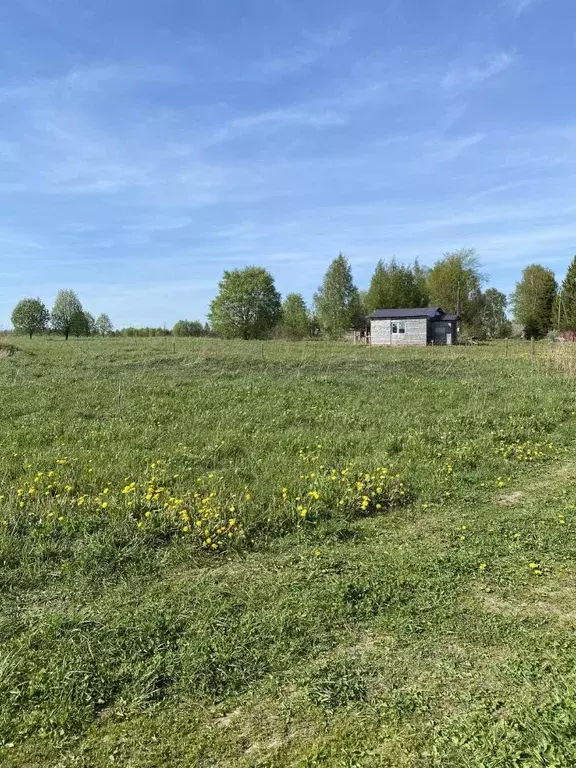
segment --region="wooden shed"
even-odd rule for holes
[[[368,316],[370,323],[370,340],[372,345],[417,345],[424,346],[428,344],[441,345],[453,345],[457,343],[458,323],[459,317],[455,314],[446,312],[439,307],[425,308],[385,309],[379,309]]]

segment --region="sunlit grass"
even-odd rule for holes
[[[573,765],[575,672],[573,640],[576,508],[574,445],[574,385],[565,367],[549,363],[550,348],[540,343],[533,362],[529,343],[501,343],[473,348],[381,349],[309,342],[303,344],[156,339],[16,340],[21,351],[0,360],[0,588],[0,763],[4,765],[81,765],[182,766]]]

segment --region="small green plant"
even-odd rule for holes
[[[333,660],[323,664],[310,675],[307,685],[307,693],[312,703],[328,711],[334,711],[340,708],[367,701],[369,697],[369,686],[366,672],[359,663],[352,660]]]

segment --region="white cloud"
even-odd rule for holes
[[[149,219],[130,224],[125,224],[122,228],[127,231],[144,232],[151,232],[149,233],[184,229],[193,223],[191,218],[187,217],[175,217],[164,217]]]
[[[489,57],[485,62],[479,65],[463,66],[454,69],[443,77],[442,82],[442,87],[448,91],[460,91],[472,88],[502,73],[516,63],[517,59],[516,55],[511,52],[502,51]]]
[[[230,122],[228,127],[232,129],[239,128],[248,128],[266,125],[289,126],[305,126],[318,127],[340,125],[347,122],[346,116],[327,110],[316,110],[296,107],[285,109],[279,109],[267,111],[237,119]]]
[[[347,83],[341,86],[335,94],[293,104],[289,106],[255,113],[234,118],[213,133],[209,143],[216,144],[235,137],[252,129],[265,128],[275,129],[304,127],[317,128],[325,128],[341,126],[349,122],[353,113],[366,105],[379,103],[387,87],[383,82]]]
[[[238,79],[257,82],[262,81],[266,82],[280,77],[292,75],[315,64],[335,49],[348,43],[351,37],[353,25],[347,23],[339,26],[323,30],[303,33],[303,43],[296,46],[284,54],[258,60],[246,70],[240,72]]]
[[[515,15],[519,16],[541,0],[505,0],[506,4],[510,7]]]
[[[75,68],[60,75],[48,78],[34,78],[26,82],[0,87],[0,101],[17,100],[28,102],[37,99],[44,100],[65,96],[72,96],[102,90],[108,92],[112,89],[126,89],[142,84],[186,82],[183,74],[173,67],[163,65],[113,64],[95,64]]]
[[[432,142],[428,141],[424,143],[424,151],[423,156],[429,163],[438,164],[449,162],[456,159],[473,147],[481,142],[485,139],[485,134],[477,133],[467,136],[462,136],[449,139],[439,139]]]

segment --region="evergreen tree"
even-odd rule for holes
[[[29,298],[20,300],[12,312],[12,321],[14,328],[17,333],[27,333],[31,339],[34,333],[41,333],[46,329],[49,319],[49,313],[42,301],[38,298]]]
[[[576,331],[576,257],[574,257],[568,269],[556,301],[553,322],[558,324],[558,331]]]
[[[359,292],[353,282],[350,264],[341,253],[330,265],[325,275],[322,285],[314,297],[315,312],[321,330],[328,338],[335,339],[341,338],[358,320],[361,313],[361,306]]]
[[[390,294],[387,269],[383,261],[379,260],[376,265],[374,272],[371,279],[368,291],[366,292],[365,303],[366,312],[370,313],[378,309],[389,308]]]
[[[416,261],[412,268],[397,264],[394,258],[389,264],[385,264],[381,259],[377,264],[366,295],[366,309],[368,313],[381,308],[400,308],[419,307],[427,305],[427,293],[425,285],[425,274]]]
[[[389,269],[390,295],[390,301],[389,308],[407,308],[412,306],[412,299],[414,283],[411,269],[402,265],[398,265],[393,257]]]
[[[216,333],[227,338],[259,339],[268,337],[280,319],[281,313],[281,298],[275,287],[273,276],[265,269],[260,267],[247,267],[243,269],[224,272],[223,278],[219,285],[219,293],[212,302],[209,316],[210,324]]]
[[[523,327],[525,336],[529,338],[542,338],[553,326],[553,310],[557,289],[557,285],[554,274],[551,270],[537,264],[528,265],[523,271],[521,281],[517,283],[512,298],[512,303],[515,321]]]
[[[310,320],[305,302],[301,294],[293,293],[287,295],[282,307],[282,330],[287,337],[296,340],[300,340],[310,335]]]
[[[429,304],[429,294],[427,284],[427,278],[428,270],[420,266],[420,265],[417,259],[413,264],[412,272],[414,280],[412,304],[413,307],[427,307]]]

